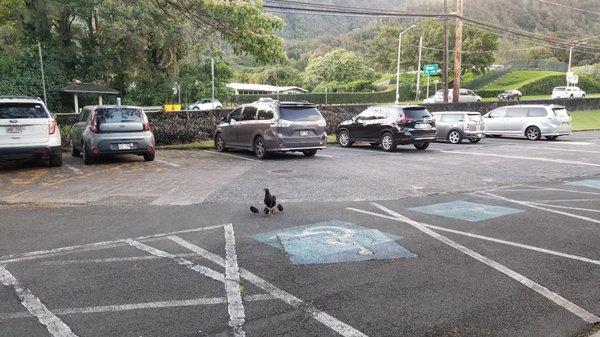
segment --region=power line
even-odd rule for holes
[[[561,7],[577,11],[588,14],[591,14],[600,16],[600,12],[596,12],[579,8],[574,7],[566,5],[559,3],[552,2],[545,0],[537,0],[540,2],[550,5]]]

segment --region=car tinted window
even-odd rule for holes
[[[507,109],[506,117],[526,117],[528,113],[527,110],[528,109],[520,108],[511,108]]]
[[[404,116],[408,119],[416,120],[420,120],[429,117],[431,117],[431,115],[427,109],[422,108],[418,107],[420,108],[404,108],[403,110]]]
[[[81,113],[80,120],[81,121],[87,121],[91,112],[92,111],[88,108],[84,108]]]
[[[240,116],[242,108],[238,108],[236,109],[230,113],[228,117],[228,121],[234,120],[238,121],[240,118]]]
[[[446,123],[455,123],[461,121],[463,121],[463,115],[461,114],[445,114],[441,116],[440,121]]]
[[[505,108],[501,108],[496,110],[495,110],[491,112],[489,116],[492,118],[506,117],[506,110]]]
[[[256,107],[252,106],[247,106],[245,107],[244,107],[240,120],[243,121],[255,120],[256,118],[257,111]]]
[[[95,110],[96,114],[96,120],[100,123],[144,123],[144,115],[142,109],[132,108],[118,107],[120,108],[98,108]]]
[[[260,120],[269,120],[273,119],[274,115],[275,114],[271,111],[263,110],[259,110],[258,112],[257,119]]]
[[[20,119],[43,118],[49,118],[49,115],[45,108],[41,104],[31,103],[0,103],[0,119]]]
[[[547,112],[545,108],[543,108],[539,107],[541,108],[529,108],[528,111],[528,116],[533,117],[543,117],[547,116]]]
[[[280,116],[280,119],[292,121],[318,121],[324,119],[319,111],[319,110],[313,107],[281,107],[279,112]]]
[[[482,118],[480,114],[468,114],[468,117],[469,121],[478,123],[482,121]]]

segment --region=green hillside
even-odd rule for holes
[[[550,71],[513,71],[503,76],[489,84],[482,87],[483,90],[503,90],[518,89],[523,87],[529,84],[551,76],[564,75],[563,73]]]

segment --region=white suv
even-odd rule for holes
[[[586,94],[586,92],[582,90],[578,87],[571,86],[565,87],[566,86],[562,86],[560,87],[555,87],[552,92],[551,98],[554,99],[568,99],[581,98],[585,98]]]
[[[213,102],[211,99],[202,99],[202,100],[195,102],[188,106],[188,110],[203,111],[222,110],[223,108],[222,104],[219,100],[215,99]]]
[[[55,120],[51,115],[42,100],[38,98],[16,97],[0,97],[0,160],[11,159],[25,159],[30,158],[48,160],[50,166],[57,167],[62,165],[61,136]]]

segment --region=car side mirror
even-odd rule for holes
[[[237,123],[238,122],[234,119],[231,119],[229,123],[230,125],[235,126]]]

